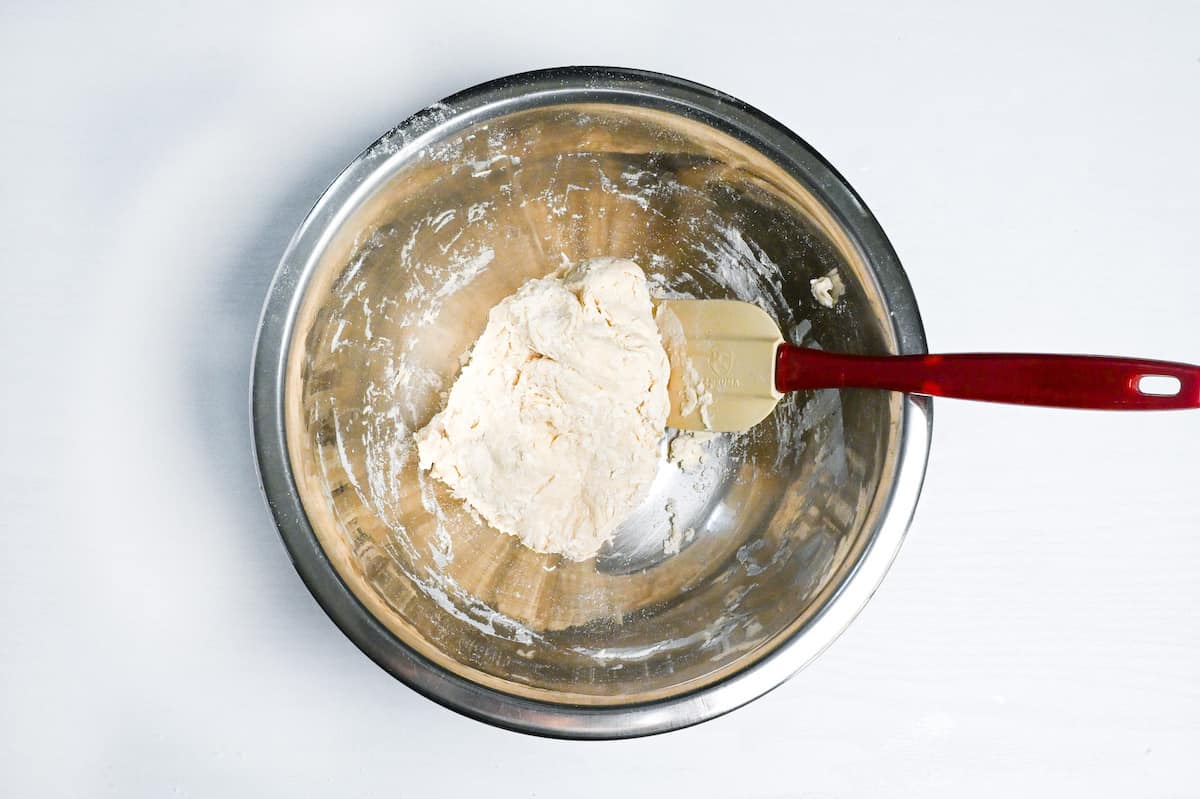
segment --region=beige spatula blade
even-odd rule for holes
[[[750,303],[726,300],[672,300],[659,303],[656,315],[672,369],[668,388],[671,404],[668,425],[678,429],[722,432],[739,431],[752,427],[770,414],[782,396],[775,388],[775,366],[776,350],[782,339],[778,326],[764,310]]]

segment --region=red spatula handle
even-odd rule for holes
[[[1166,410],[1200,408],[1200,366],[1160,361],[1114,357],[1032,354],[973,354],[886,356],[881,357],[840,354],[782,344],[777,352],[775,384],[780,392],[820,388],[872,388],[943,397],[1026,405],[1109,410]],[[1148,391],[1174,391],[1169,394]]]

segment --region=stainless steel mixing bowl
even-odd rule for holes
[[[880,227],[843,179],[811,148],[776,122],[729,96],[676,78],[632,70],[568,68],[515,75],[462,92],[404,122],[361,154],[325,192],[287,249],[267,299],[255,356],[252,410],[262,485],[298,572],[329,615],[368,656],[416,690],[463,713],[512,729],[566,737],[622,737],[674,729],[718,715],[769,691],[826,647],[870,597],[896,553],[918,498],[932,424],[928,400],[872,391],[826,391],[788,397],[770,419],[745,435],[719,437],[702,469],[686,471],[665,459],[647,500],[597,558],[581,564],[534,552],[483,523],[417,468],[411,435],[431,418],[491,307],[525,281],[569,262],[600,255],[628,257],[645,266],[658,295],[751,299],[769,310],[792,338],[829,349],[859,353],[924,353],[922,324],[906,277]],[[808,281],[837,267],[849,292],[832,310],[815,303]]]

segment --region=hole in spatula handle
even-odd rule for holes
[[[1180,379],[1174,376],[1164,375],[1142,375],[1136,383],[1137,389],[1141,394],[1151,396],[1172,397],[1178,395],[1183,387]]]

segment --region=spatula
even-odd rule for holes
[[[786,392],[824,388],[868,388],[952,398],[1025,405],[1108,410],[1160,410],[1200,408],[1200,366],[1152,360],[1098,356],[996,353],[939,355],[871,356],[839,354],[785,343],[775,322],[764,310],[750,303],[726,300],[676,300],[660,303],[657,316],[671,363],[669,426],[680,429],[722,432],[746,430],[766,418]]]

